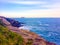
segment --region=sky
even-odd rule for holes
[[[60,17],[60,0],[0,0],[0,16],[11,17]]]

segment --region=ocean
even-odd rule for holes
[[[24,24],[24,26],[20,28],[23,28],[35,33],[39,35],[45,39],[46,40],[50,42],[57,43],[55,44],[60,45],[60,18],[12,18],[20,22],[23,22]]]

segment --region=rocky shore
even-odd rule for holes
[[[55,43],[49,42],[44,39],[42,39],[44,38],[32,32],[25,30],[17,28],[24,25],[20,25],[24,23],[13,20],[12,19],[0,16],[0,22],[2,22],[4,26],[8,28],[9,30],[22,36],[24,40],[24,45],[57,45]]]

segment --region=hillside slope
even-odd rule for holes
[[[7,28],[5,27],[0,23],[0,45],[23,45],[23,40],[22,36],[16,33],[12,32]]]
[[[9,21],[4,18],[6,17],[0,17],[0,45],[56,45],[56,44],[46,41],[46,40],[34,33],[26,30],[20,29],[19,30],[17,26],[16,28],[16,25],[12,25],[10,21],[9,23]],[[16,24],[16,21],[14,21],[15,23]],[[17,22],[17,24],[18,24],[18,23]],[[20,23],[19,22],[19,24],[20,24]]]

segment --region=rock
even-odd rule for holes
[[[14,20],[9,18],[5,18],[6,20],[10,22],[12,26],[16,27],[20,27],[23,26],[24,23],[20,22]]]
[[[23,26],[24,23],[20,22],[17,21],[10,18],[8,18],[0,16],[0,17],[6,25],[11,25],[15,27],[19,27]]]

